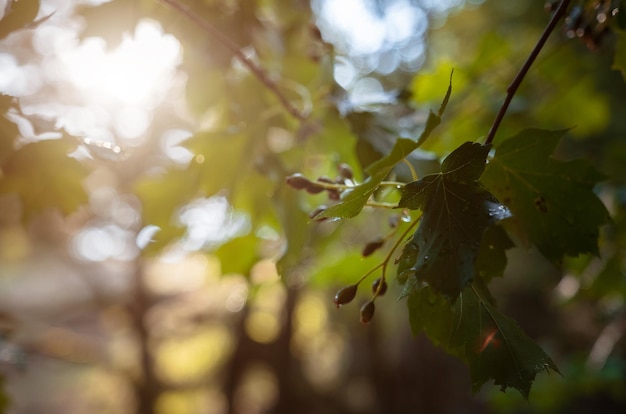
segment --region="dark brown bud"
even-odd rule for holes
[[[318,207],[310,213],[309,212],[309,217],[310,219],[314,219],[318,221],[322,221],[328,219],[326,218],[320,218],[322,219],[315,218],[327,209],[327,206],[325,205],[321,205]]]
[[[381,278],[377,278],[372,284],[372,291],[375,295],[380,296],[384,295],[386,293],[387,289],[387,281]]]
[[[285,182],[290,186],[295,189],[300,190],[304,189],[308,189],[315,184],[300,173],[295,173],[285,178]]]
[[[337,307],[341,307],[341,306],[350,302],[354,299],[359,285],[353,284],[355,285],[349,285],[339,290],[335,295],[333,300]]]
[[[322,192],[326,189],[325,188],[313,182],[311,182],[310,186],[304,189],[310,194],[317,194]]]
[[[373,300],[366,303],[361,307],[360,312],[360,319],[362,323],[367,324],[370,322],[373,317],[375,312],[375,307],[374,302]]]
[[[367,257],[374,253],[377,250],[382,247],[384,243],[384,239],[380,238],[377,239],[366,244],[363,249],[361,253],[363,257]]]
[[[316,180],[323,183],[334,184],[336,183],[330,178],[326,176],[321,176]]]
[[[339,190],[335,189],[326,190],[328,191],[328,198],[335,201],[340,200],[341,196],[341,192]]]
[[[354,176],[353,172],[351,168],[348,164],[344,163],[338,165],[338,170],[342,178],[349,180],[352,180]]]

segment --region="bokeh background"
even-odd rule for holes
[[[170,2],[145,0],[86,1],[42,0],[1,1],[7,24],[11,6],[28,3],[40,21],[27,29],[11,32],[0,41],[0,93],[12,97],[2,123],[3,139],[17,129],[20,144],[63,138],[75,144],[71,157],[85,169],[77,171],[58,162],[43,166],[25,159],[29,171],[43,170],[31,192],[63,194],[63,214],[36,201],[30,205],[4,189],[0,197],[0,371],[4,389],[0,403],[6,413],[132,413],[187,414],[232,413],[622,413],[626,407],[626,229],[623,216],[626,203],[626,89],[621,72],[612,69],[617,35],[608,31],[594,44],[565,27],[554,34],[519,92],[499,133],[506,137],[526,127],[572,128],[559,150],[562,158],[585,157],[608,177],[596,190],[614,218],[602,231],[599,256],[572,257],[559,268],[526,245],[509,250],[506,275],[493,283],[498,305],[551,355],[563,374],[539,374],[527,403],[514,389],[503,393],[490,383],[472,395],[468,368],[420,336],[412,337],[400,287],[392,280],[371,324],[360,324],[358,306],[372,296],[361,288],[355,303],[336,309],[333,294],[382,261],[384,250],[365,259],[359,254],[365,242],[389,233],[388,220],[394,212],[369,211],[346,223],[309,223],[307,213],[326,201],[323,195],[301,195],[282,185],[285,175],[300,171],[308,176],[336,175],[336,164],[349,163],[358,179],[363,177],[361,165],[389,151],[396,136],[413,136],[422,129],[428,110],[439,105],[453,68],[453,94],[442,126],[415,159],[419,175],[437,168],[437,159],[462,142],[484,137],[509,85],[549,18],[542,1],[328,0],[176,1],[213,25],[228,41],[209,36]],[[226,45],[230,42],[268,73],[271,81],[309,120],[294,120]]]

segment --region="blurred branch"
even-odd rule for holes
[[[608,358],[616,345],[624,335],[624,331],[626,328],[626,312],[620,312],[622,313],[604,328],[596,340],[588,356],[586,364],[589,369],[596,370],[603,368]]]
[[[507,89],[507,95],[489,131],[485,144],[491,144],[511,102],[523,80],[551,34],[559,21],[565,14],[571,0],[561,0],[556,11],[549,22],[540,38],[530,54],[524,64]]]
[[[137,339],[139,351],[139,362],[141,369],[141,376],[135,383],[135,396],[137,401],[136,414],[153,414],[157,400],[163,389],[163,385],[157,376],[155,370],[155,363],[150,344],[151,336],[148,322],[146,316],[153,304],[152,298],[146,288],[144,281],[144,270],[141,264],[141,259],[137,259],[134,278],[133,301],[130,308],[130,312],[133,320],[133,326]]]
[[[265,70],[242,52],[239,46],[226,36],[208,21],[200,17],[190,8],[182,3],[178,0],[155,0],[166,4],[184,15],[206,33],[218,41],[230,51],[243,65],[247,67],[254,76],[277,97],[281,104],[287,111],[291,115],[299,121],[305,121],[308,116],[299,110],[285,97],[276,84],[270,77]]]

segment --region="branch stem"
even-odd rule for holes
[[[561,0],[557,9],[553,15],[540,38],[522,67],[513,80],[507,89],[507,95],[489,131],[485,144],[491,144],[511,102],[523,80],[538,55],[556,26],[559,20],[564,16],[571,0]]]
[[[240,47],[208,21],[200,17],[190,8],[182,3],[178,0],[155,0],[169,6],[185,16],[202,30],[222,44],[227,49],[232,53],[234,57],[238,60],[270,91],[271,91],[288,113],[299,121],[306,121],[307,115],[298,110],[285,96],[278,88],[276,84],[265,70],[242,52]]]

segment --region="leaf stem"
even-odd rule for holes
[[[485,144],[491,144],[511,102],[514,96],[533,63],[540,52],[559,21],[565,14],[571,0],[561,0],[557,9],[545,29],[543,33],[522,67],[513,80],[507,89],[507,95],[489,131]]]
[[[249,58],[241,51],[240,47],[208,21],[200,17],[189,7],[183,4],[178,0],[155,0],[166,4],[184,15],[206,33],[214,38],[230,51],[243,65],[247,67],[254,76],[269,90],[273,93],[288,113],[299,121],[305,121],[308,116],[299,110],[285,97],[276,84],[270,77],[264,69]]]
[[[358,186],[358,184],[354,185],[348,185],[339,183],[335,183],[317,180],[316,181],[312,181],[316,186],[324,189],[331,190],[338,190],[342,191],[345,190],[352,189]],[[383,181],[379,183],[379,187],[385,186],[388,187],[394,187],[398,189],[406,185],[406,183],[397,181]]]
[[[355,285],[359,285],[368,277],[378,269],[384,266],[385,262],[381,262],[367,272],[359,278],[359,279],[355,284]]]
[[[391,203],[372,201],[371,200],[366,203],[366,207],[367,206],[375,208],[382,208],[393,209],[398,208],[398,204],[396,203]]]
[[[420,221],[422,214],[412,222],[396,241],[392,247],[387,254],[384,260],[379,266],[382,266],[381,285],[386,279],[386,273],[388,264],[395,252],[398,248],[402,242],[404,242],[407,236],[414,228]],[[380,289],[378,289],[374,295],[374,299],[378,296]]]
[[[419,178],[418,177],[415,170],[410,162],[405,158],[402,161],[408,168],[410,171],[412,178],[413,181],[415,181]]]

